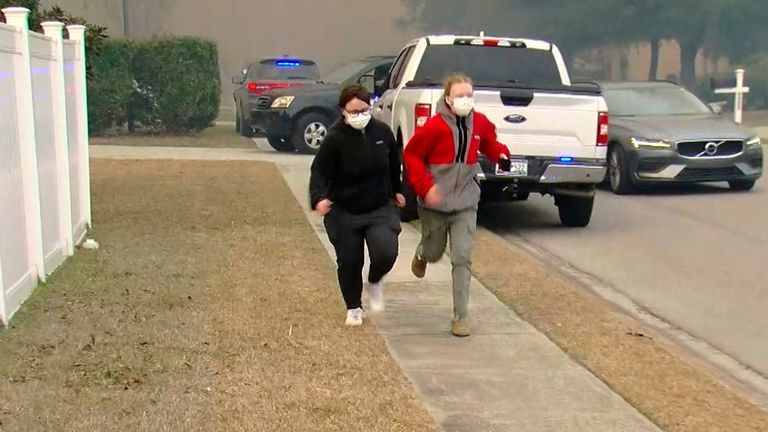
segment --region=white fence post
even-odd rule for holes
[[[6,309],[5,300],[5,288],[3,280],[2,261],[2,254],[0,254],[0,326],[6,325],[8,321],[8,313]]]
[[[44,261],[38,168],[36,149],[36,137],[34,115],[34,105],[31,70],[28,18],[30,10],[25,8],[13,7],[3,9],[8,24],[21,30],[20,36],[17,40],[17,47],[21,55],[14,58],[14,75],[16,79],[16,93],[18,112],[18,130],[21,160],[21,169],[23,181],[23,190],[29,260],[35,267],[39,279],[44,282],[46,278]]]
[[[59,22],[43,22],[42,26],[46,35],[53,38],[56,43],[55,53],[56,63],[55,70],[51,70],[52,82],[53,119],[55,134],[55,142],[58,185],[60,233],[66,244],[66,251],[69,256],[74,255],[73,226],[71,208],[70,170],[68,146],[68,133],[66,103],[65,66],[63,42],[63,32],[64,24]]]
[[[78,56],[79,60],[75,66],[75,70],[77,85],[76,94],[78,95],[77,99],[78,121],[78,135],[82,146],[81,163],[81,186],[83,213],[86,217],[87,227],[91,228],[91,202],[90,179],[89,154],[89,142],[88,119],[87,96],[86,55],[86,42],[85,37],[86,27],[82,25],[69,25],[67,28],[70,40],[74,40],[78,42]]]

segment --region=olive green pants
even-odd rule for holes
[[[454,314],[454,319],[458,320],[468,317],[469,294],[471,278],[471,257],[475,241],[477,210],[473,208],[453,213],[445,213],[418,207],[422,236],[417,252],[420,257],[430,263],[438,262],[444,254],[449,241],[452,267],[452,279]]]

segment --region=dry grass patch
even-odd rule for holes
[[[352,329],[342,327],[344,310],[337,290],[333,265],[274,165],[257,163],[152,161],[148,162],[99,161],[92,164],[95,236],[102,246],[98,251],[81,251],[58,271],[47,286],[39,288],[0,339],[0,430],[9,431],[430,431],[437,429],[372,327]]]
[[[171,147],[222,148],[256,148],[256,144],[252,140],[242,137],[234,130],[234,126],[226,125],[216,125],[216,126],[206,129],[197,134],[185,135],[150,135],[116,136],[92,137],[90,140],[91,145],[145,146]]]
[[[620,313],[602,299],[576,286],[502,239],[485,230],[480,230],[473,260],[473,271],[478,279],[523,318],[544,333],[577,361],[586,367],[666,432],[768,432],[768,414],[725,387],[712,377],[696,368],[668,350],[658,342],[642,335],[643,325]]]

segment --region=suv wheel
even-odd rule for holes
[[[238,114],[236,122],[238,124],[239,130],[240,135],[247,138],[253,138],[254,134],[253,128],[249,125],[247,120],[244,116],[243,110],[238,109]]]
[[[561,223],[565,226],[570,227],[585,227],[590,223],[594,202],[594,197],[586,198],[561,195],[555,196],[555,202],[558,208]]]
[[[631,179],[631,175],[629,165],[624,151],[620,144],[615,144],[611,149],[608,158],[608,173],[610,189],[614,194],[622,195],[631,193],[634,189]]]
[[[309,113],[302,116],[298,121],[292,137],[292,143],[295,149],[301,153],[308,154],[316,154],[319,149],[322,142],[326,136],[330,125],[330,121],[325,115],[318,113]]]
[[[749,191],[753,189],[756,183],[756,180],[737,180],[735,181],[730,181],[729,186],[732,190],[739,191]]]

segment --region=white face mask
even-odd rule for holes
[[[461,117],[465,117],[469,115],[475,107],[475,103],[474,98],[470,96],[463,97],[453,98],[452,106],[454,111],[457,115]]]
[[[372,118],[370,113],[360,113],[358,114],[346,114],[346,119],[348,124],[355,129],[360,130],[364,130]]]

